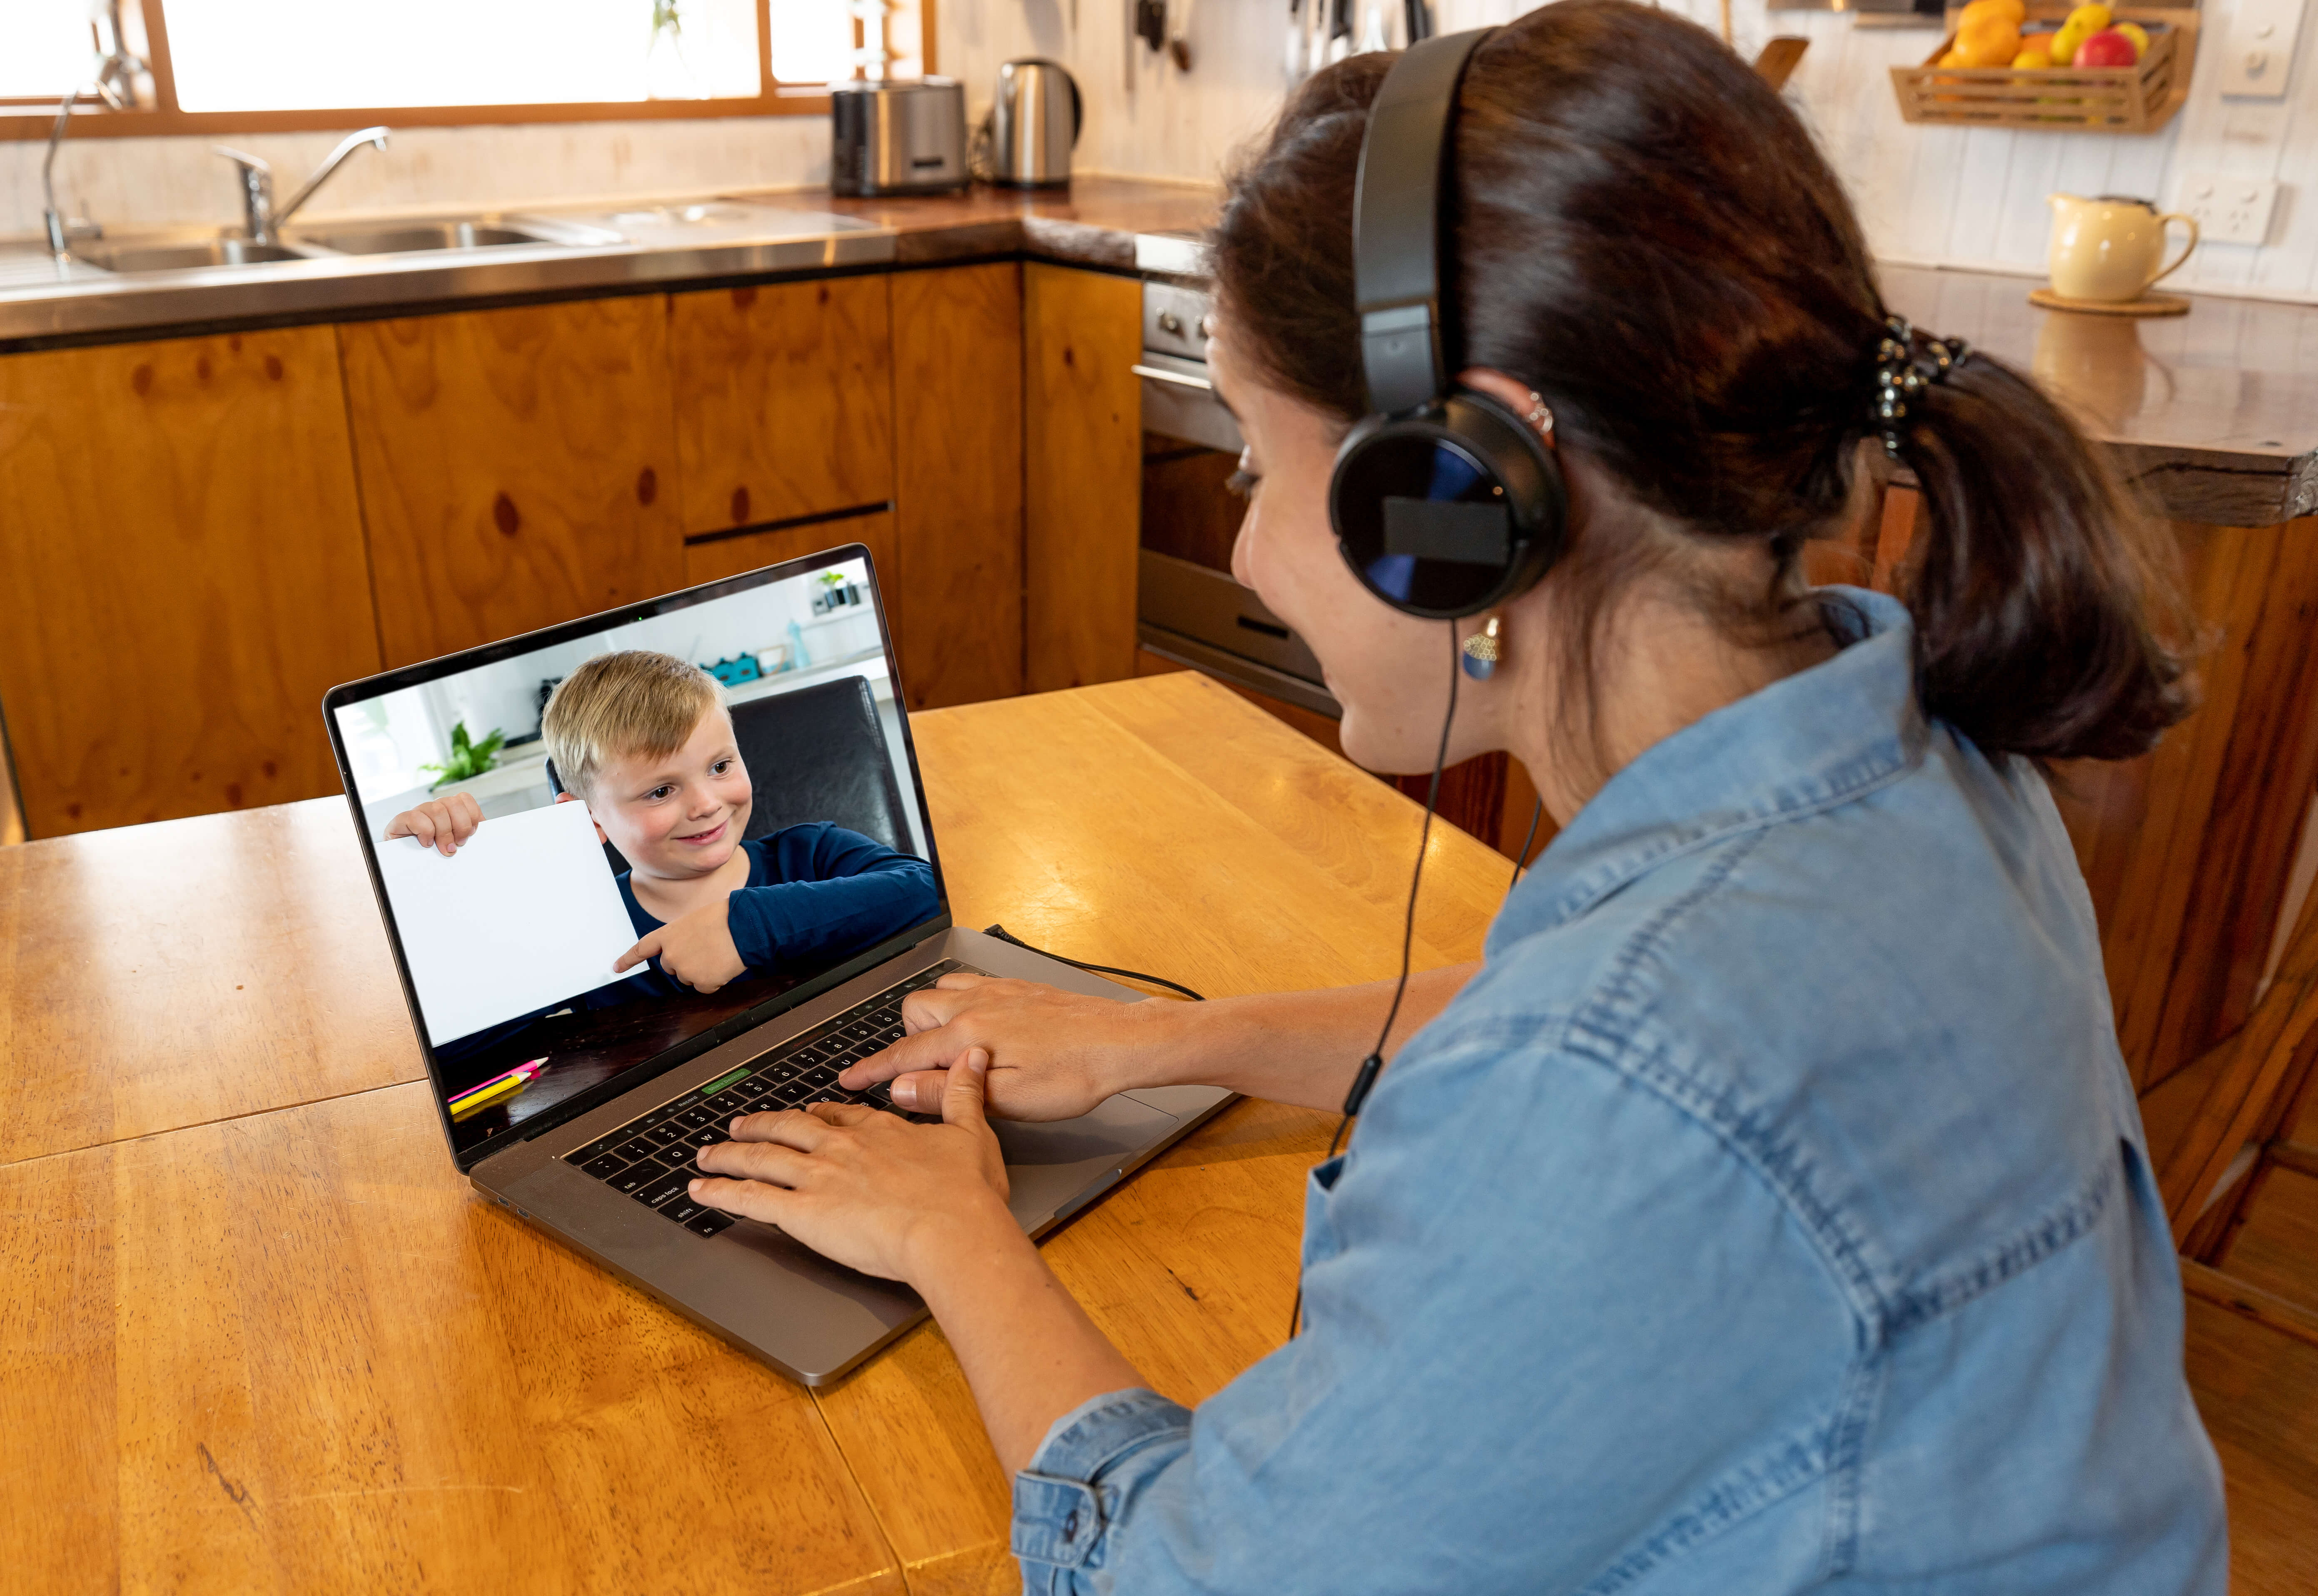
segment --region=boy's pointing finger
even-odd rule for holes
[[[616,959],[613,967],[615,973],[624,973],[660,953],[662,933],[655,932],[643,938]]]

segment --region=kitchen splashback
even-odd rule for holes
[[[2206,170],[2288,184],[2265,246],[2205,245],[2169,286],[2309,300],[2318,293],[2318,28],[2304,28],[2284,102],[2224,100],[2218,90],[2218,50],[2240,0],[2209,0],[2189,103],[2165,130],[2147,137],[1905,126],[1887,77],[1890,65],[1920,59],[1933,43],[1927,31],[1856,30],[1848,13],[1765,13],[1763,0],[1732,0],[1738,48],[1750,58],[1772,34],[1804,34],[1812,43],[1787,88],[1853,193],[1873,248],[1885,259],[2041,273],[2049,224],[2046,193],[2131,193],[2174,204],[2182,171]],[[1235,148],[1260,130],[1282,94],[1286,7],[1273,0],[1204,0],[1193,15],[1189,75],[1125,35],[1126,6],[1114,0],[946,0],[938,12],[939,65],[967,85],[970,118],[988,103],[1001,62],[1029,54],[1063,60],[1087,92],[1087,123],[1074,166],[1077,172],[1212,180]],[[317,204],[330,211],[535,202],[546,200],[825,183],[829,132],[821,117],[409,130],[379,158],[351,164]],[[77,211],[120,224],[236,219],[231,176],[203,138],[81,141],[59,157],[59,184]],[[0,142],[0,233],[32,234],[40,228],[39,143]],[[332,134],[238,139],[285,170],[304,171],[329,149]],[[1529,8],[1528,0],[1437,0],[1444,30],[1499,22]],[[1670,0],[1669,8],[1716,26],[1716,0]]]

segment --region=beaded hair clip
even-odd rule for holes
[[[1928,384],[1944,381],[1951,372],[1970,360],[1971,348],[1964,339],[1926,337],[1920,354],[1914,348],[1916,335],[1909,320],[1894,315],[1886,318],[1887,333],[1877,347],[1875,415],[1886,453],[1896,460],[1901,453],[1902,422],[1909,413],[1907,399],[1920,394]]]

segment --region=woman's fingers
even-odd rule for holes
[[[946,1069],[918,1071],[894,1077],[890,1087],[890,1093],[896,1106],[907,1111],[921,1113],[942,1113],[950,1071]]]
[[[946,1028],[921,1030],[879,1053],[849,1066],[839,1075],[839,1085],[848,1091],[857,1091],[909,1071],[948,1069],[964,1041],[961,1036]]]
[[[728,1132],[735,1144],[774,1143],[808,1153],[825,1143],[833,1126],[827,1121],[802,1110],[786,1109],[740,1116],[732,1122]]]
[[[793,1189],[803,1186],[815,1165],[811,1155],[791,1147],[766,1142],[733,1141],[699,1149],[695,1157],[700,1167],[714,1175],[768,1183]]]
[[[777,1186],[746,1179],[705,1178],[691,1181],[688,1194],[696,1200],[726,1212],[779,1226],[800,1201],[796,1193]]]

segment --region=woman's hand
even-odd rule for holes
[[[1002,1152],[984,1116],[984,1089],[990,1056],[977,1047],[947,1072],[941,1125],[920,1125],[864,1106],[834,1104],[741,1116],[732,1123],[732,1141],[700,1149],[696,1161],[720,1178],[695,1179],[689,1188],[696,1201],[777,1225],[804,1244],[843,1265],[878,1277],[914,1283],[942,1260],[990,1237],[1021,1239],[1006,1205],[1008,1184]]]
[[[1167,1027],[1191,1006],[1154,1000],[1128,1004],[1076,994],[1027,981],[953,973],[904,1000],[902,1015],[910,1035],[885,1051],[848,1068],[838,1079],[844,1089],[855,1091],[888,1080],[896,1107],[923,1113],[942,1111],[954,1063],[977,1049],[989,1059],[988,1111],[1001,1117],[1028,1120],[1069,1119],[1086,1113],[1119,1090],[1158,1083],[1153,1059],[1170,1038]]]
[[[444,799],[428,799],[411,810],[395,815],[384,829],[382,841],[414,836],[424,847],[436,848],[447,857],[472,836],[483,819],[477,799],[463,791]]]

